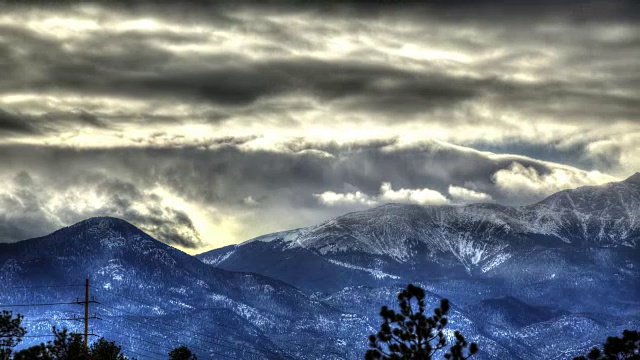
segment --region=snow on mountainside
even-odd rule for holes
[[[377,309],[369,307],[371,303],[393,303],[396,290],[410,282],[421,284],[432,294],[450,299],[456,310],[451,326],[460,326],[463,333],[478,337],[484,355],[504,359],[566,359],[584,353],[607,337],[640,326],[640,172],[625,181],[558,192],[535,204],[517,207],[510,207],[493,204],[474,204],[463,206],[427,206],[388,204],[364,211],[347,214],[315,226],[267,235],[236,245],[214,250],[197,256],[202,261],[222,269],[259,273],[287,282],[343,311],[353,311],[375,321]]]
[[[622,182],[559,192],[538,203],[517,208],[490,204],[424,207],[412,205],[389,204],[365,211],[348,214],[316,226],[266,235],[241,244],[211,251],[195,258],[156,240],[122,219],[93,218],[37,239],[0,245],[0,283],[6,286],[0,294],[0,304],[68,301],[77,298],[81,289],[65,286],[82,283],[88,275],[99,302],[95,308],[103,320],[92,324],[92,330],[136,352],[163,351],[179,342],[197,349],[199,358],[280,359],[348,359],[361,357],[366,349],[366,337],[379,327],[378,307],[394,303],[397,290],[411,281],[427,289],[430,299],[449,298],[452,303],[451,325],[482,345],[478,360],[501,359],[571,358],[625,328],[637,328],[640,324],[640,251],[638,247],[640,206],[640,173]],[[53,309],[45,308],[21,309],[29,319],[39,319],[27,328],[34,334],[48,333],[51,325],[74,327],[74,322],[63,320],[79,310],[75,304]]]
[[[70,302],[82,295],[84,278],[88,277],[92,285],[91,292],[100,302],[91,307],[104,320],[93,322],[92,331],[118,343],[135,352],[162,351],[166,354],[176,341],[199,349],[198,356],[204,359],[239,358],[245,359],[318,358],[326,351],[341,354],[337,358],[352,358],[363,348],[361,332],[368,329],[361,319],[353,318],[348,323],[342,322],[343,313],[308,297],[288,284],[261,275],[231,272],[211,267],[184,253],[152,238],[126,221],[113,218],[92,218],[43,237],[9,244],[0,244],[0,282],[3,286],[0,296],[0,309],[13,309],[8,304]],[[75,322],[62,320],[79,311],[77,304],[53,307],[14,308],[28,319],[27,330],[33,334],[48,334],[52,325],[77,330]],[[314,349],[311,353],[304,341],[292,344],[289,329],[294,329],[303,338],[314,339]],[[28,338],[23,345],[43,341],[38,338]],[[343,345],[337,347],[332,337],[339,337]],[[323,324],[316,327],[308,324]]]
[[[592,186],[559,192],[538,203],[522,208],[522,218],[529,226],[530,231],[553,236],[567,243],[577,242],[589,246],[625,246],[638,248],[640,235],[640,172],[624,181],[611,183],[601,186]]]
[[[280,242],[283,250],[302,248],[322,256],[343,253],[363,253],[386,256],[400,262],[407,262],[426,253],[433,255],[445,253],[452,254],[468,271],[478,266],[487,271],[509,258],[514,247],[553,246],[594,246],[639,248],[640,234],[640,172],[625,181],[559,192],[533,205],[518,207],[509,207],[492,204],[475,204],[464,206],[426,206],[395,204],[388,204],[364,211],[344,215],[316,226],[262,236],[238,245],[216,250],[198,256],[201,260],[210,264],[223,266],[233,260],[232,253],[235,249],[257,242]]]

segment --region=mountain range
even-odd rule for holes
[[[429,206],[388,204],[365,211],[351,213],[312,227],[261,236],[241,244],[217,249],[197,256],[206,263],[231,270],[256,272],[278,278],[305,289],[332,291],[343,287],[346,280],[350,284],[375,283],[395,278],[423,278],[427,271],[429,279],[454,276],[461,278],[490,276],[513,257],[526,252],[538,252],[547,250],[572,252],[595,248],[638,249],[640,237],[640,174],[636,174],[625,181],[559,192],[533,205],[518,207],[509,207],[492,204],[474,204],[466,206]],[[363,276],[337,281],[329,276],[311,280],[305,275],[321,267],[324,274],[342,273],[342,268],[348,268]],[[286,270],[294,260],[298,269],[310,268],[292,274]],[[284,268],[283,274],[279,274],[279,268]]]
[[[428,206],[390,204],[341,216],[319,225],[261,236],[243,243],[214,250],[193,257],[156,240],[125,221],[113,218],[92,218],[43,237],[0,246],[0,283],[7,286],[0,294],[0,308],[9,308],[25,314],[30,335],[48,334],[51,325],[79,328],[72,315],[81,311],[77,304],[34,307],[5,306],[40,303],[72,302],[83,294],[84,277],[90,279],[92,293],[100,303],[92,308],[102,320],[92,321],[92,332],[114,340],[141,358],[163,358],[172,347],[186,343],[202,358],[273,359],[361,359],[366,349],[366,336],[379,328],[379,306],[394,304],[397,292],[410,281],[427,289],[430,305],[445,297],[453,303],[449,328],[461,330],[470,340],[480,343],[479,359],[568,359],[626,328],[640,329],[640,172],[624,181],[561,191],[535,204],[517,207],[486,204]],[[23,346],[47,339],[35,337],[25,339]]]

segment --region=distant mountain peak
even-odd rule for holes
[[[623,180],[627,183],[636,184],[640,184],[640,172],[637,172],[625,180]]]
[[[99,216],[97,217],[91,217],[81,221],[75,224],[100,224],[98,223],[107,224],[109,223],[114,224],[126,224],[132,225],[125,220],[120,218],[108,216]]]
[[[637,249],[640,245],[640,194],[636,189],[640,182],[640,172],[623,182],[565,190],[552,195],[540,202],[525,206],[513,207],[496,204],[473,204],[457,206],[425,206],[409,204],[388,203],[362,211],[352,212],[314,226],[267,235],[252,239],[234,247],[233,252],[244,246],[271,247],[274,253],[307,250],[321,256],[343,256],[347,254],[387,256],[399,263],[421,261],[425,256],[435,261],[459,263],[469,272],[476,269],[482,272],[489,271],[523,249],[572,246],[578,248],[607,247],[626,247]],[[202,254],[201,259],[218,266],[234,263],[233,253],[228,250],[215,250]],[[357,268],[361,271],[374,271],[378,269],[367,263]]]
[[[75,240],[84,243],[99,243],[108,247],[116,243],[121,245],[130,244],[140,241],[138,239],[145,238],[150,244],[163,244],[151,237],[142,230],[125,220],[114,217],[102,216],[104,217],[92,217],[60,229],[50,234],[35,239],[47,239],[69,243]]]
[[[92,217],[81,221],[60,230],[69,229],[77,230],[80,229],[93,229],[98,231],[113,230],[118,229],[123,230],[125,229],[129,231],[138,231],[143,232],[139,228],[123,219],[118,218],[114,217],[102,216],[104,217]]]

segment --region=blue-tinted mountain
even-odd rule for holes
[[[125,221],[112,218],[93,218],[43,237],[12,244],[0,244],[0,305],[69,302],[82,298],[84,279],[90,278],[91,292],[100,303],[91,306],[103,320],[92,321],[91,331],[119,342],[128,353],[139,358],[165,358],[168,350],[185,343],[203,359],[359,359],[366,349],[366,336],[378,330],[380,306],[395,304],[397,292],[410,281],[427,288],[430,305],[445,297],[451,299],[450,330],[458,329],[482,347],[475,359],[565,359],[581,353],[626,328],[640,328],[640,251],[638,247],[640,210],[640,173],[622,182],[559,192],[536,204],[516,208],[490,204],[427,207],[391,204],[339,217],[317,226],[272,234],[193,257],[159,242]],[[30,335],[50,334],[51,324],[80,330],[80,323],[67,319],[82,312],[78,304],[33,307],[5,307],[25,313]],[[41,342],[48,338],[28,338],[23,345]]]
[[[195,258],[154,239],[127,222],[113,218],[92,218],[43,237],[10,244],[0,244],[0,282],[3,287],[0,297],[0,304],[9,305],[66,302],[72,302],[84,297],[84,278],[90,278],[91,293],[101,304],[92,304],[92,311],[104,320],[92,321],[91,331],[121,344],[125,349],[143,355],[137,358],[164,357],[171,348],[184,344],[191,346],[202,359],[274,359],[323,358],[320,354],[332,354],[324,358],[352,358],[363,341],[366,324],[358,318],[343,319],[344,313],[319,301],[311,299],[297,289],[278,280],[255,274],[232,272],[207,266]],[[80,324],[66,319],[83,313],[79,304],[35,307],[16,307],[0,305],[0,309],[11,309],[24,313],[30,335],[51,334],[51,325],[79,330]],[[25,338],[24,345],[38,343],[49,338]],[[339,337],[341,346],[335,344]]]
[[[625,181],[559,192],[533,205],[518,207],[509,207],[492,204],[475,204],[464,206],[428,206],[389,204],[364,211],[347,214],[315,226],[262,236],[238,245],[229,246],[198,255],[203,262],[225,269],[256,272],[278,278],[304,289],[319,291],[335,291],[345,286],[384,282],[394,279],[422,278],[425,273],[431,279],[481,277],[506,264],[510,258],[526,253],[555,249],[570,252],[594,248],[620,249],[620,253],[635,253],[640,247],[640,172]],[[334,281],[335,276],[344,276],[344,269],[349,269],[349,277]],[[323,274],[317,278],[309,277],[313,273]],[[294,272],[288,270],[293,267],[302,270]]]
[[[500,358],[528,359],[565,358],[582,352],[625,328],[638,328],[640,319],[640,183],[640,172],[624,181],[558,192],[535,204],[517,207],[510,207],[493,204],[475,204],[463,206],[428,206],[389,204],[364,211],[347,214],[315,226],[261,236],[241,244],[214,250],[197,256],[204,262],[218,268],[254,272],[282,280],[344,311],[356,303],[364,308],[366,301],[393,303],[393,291],[379,289],[394,289],[408,282],[421,283],[430,293],[449,298],[470,323],[465,330],[490,339],[493,353]],[[500,347],[506,349],[510,355],[496,355]],[[382,297],[371,294],[387,294]]]

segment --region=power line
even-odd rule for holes
[[[234,359],[236,358],[231,357],[228,355],[221,354],[211,350],[212,349],[204,349],[190,344],[189,347],[198,350],[202,351],[206,353],[211,353],[215,355],[223,356],[229,358]],[[127,320],[134,321],[153,328],[158,329],[157,327],[139,322],[132,319],[122,317],[122,319]],[[138,338],[138,340],[159,346],[163,346],[162,345],[154,343]],[[157,335],[149,333],[148,335],[156,337],[162,340],[168,340]],[[219,344],[213,343],[214,345],[225,346]],[[261,354],[257,354],[256,352],[256,355],[264,356]],[[195,340],[199,341],[204,342],[201,340],[197,339]],[[236,348],[235,348],[234,350],[240,350]],[[174,344],[172,347],[175,348]],[[107,320],[111,320],[113,319],[109,319]]]
[[[100,304],[94,298],[90,299],[89,296],[89,279],[86,277],[84,286],[85,290],[85,297],[83,302],[78,297],[75,302],[66,302],[21,304],[0,304],[0,307],[7,307],[11,308],[18,307],[40,307],[45,306],[68,305],[80,304],[84,305],[84,318],[79,318],[74,314],[73,318],[58,319],[57,321],[77,321],[81,319],[84,321],[84,339],[83,343],[85,348],[88,348],[88,340],[89,336],[97,336],[97,335],[89,333],[89,319],[100,319],[97,316],[89,317],[89,304],[93,303]],[[49,286],[44,286],[22,287],[24,288],[48,288],[53,287],[62,288],[75,287],[80,285],[51,285]],[[22,288],[20,287],[14,287],[17,288]]]
[[[172,331],[176,330],[186,332],[192,332],[185,329],[176,329],[175,327],[168,325],[161,325],[161,327],[127,317],[131,315],[120,315],[119,317],[125,320],[132,321],[148,327],[154,328],[158,330]],[[223,347],[234,350],[246,352],[262,357],[270,358],[266,354],[251,352],[244,349],[240,349],[236,347],[232,347],[210,341],[205,340],[201,339],[195,339],[196,341],[205,342],[214,345]],[[209,352],[217,355],[229,357],[229,355],[225,355],[217,353],[209,349],[204,349],[191,345],[189,346],[202,351]],[[126,312],[126,311],[115,308],[109,306],[103,305],[117,311],[121,311]],[[217,339],[212,337],[210,338],[220,341],[226,341],[223,339]],[[152,321],[155,319],[144,318]],[[198,336],[205,337],[202,335],[197,335],[197,334],[193,336]],[[159,337],[158,336],[151,334],[148,335]],[[130,313],[134,316],[141,316],[137,315]],[[167,339],[162,338],[163,341]]]
[[[57,318],[53,317],[43,318],[36,319],[26,318],[23,316],[23,320],[20,322],[23,323],[38,322],[42,322],[46,321],[53,322],[57,321],[66,320],[63,318]],[[61,313],[71,314],[75,315],[75,312],[71,310],[64,310],[54,309],[53,311]]]
[[[13,307],[20,307],[43,306],[65,305],[78,304],[85,304],[85,302],[79,300],[75,302],[48,303],[36,304],[18,304],[0,305],[0,306]],[[245,349],[241,349],[224,345],[225,344],[213,343],[212,344],[223,347],[244,352],[248,352],[255,355],[260,356],[266,356],[262,353],[256,353],[248,351]],[[153,308],[154,306],[141,302],[137,300],[126,297],[122,295],[107,293],[109,295],[114,295],[119,296],[133,300],[145,305]],[[114,310],[123,312],[128,313],[134,316],[141,316],[124,310],[104,305]],[[181,331],[189,332],[197,335],[202,337],[206,336],[209,337],[209,336],[184,329]],[[64,321],[68,320],[70,321],[79,319],[73,318],[75,319],[58,319],[55,321]],[[216,340],[226,342],[232,344],[234,344],[230,342],[222,339],[211,338]],[[147,320],[156,321],[160,323],[158,320],[146,318]],[[171,328],[165,328],[165,330],[176,330]],[[100,304],[96,301],[92,300],[91,303],[95,303]],[[221,324],[217,324],[227,328],[232,329]],[[148,326],[148,324],[140,322],[139,323]],[[172,326],[165,323],[161,323],[167,326]],[[101,318],[95,317],[91,317],[94,319],[99,319]],[[207,342],[201,339],[198,341]],[[216,353],[210,350],[206,350],[214,353]],[[226,355],[217,354],[221,356],[225,356]],[[40,320],[44,321],[47,319],[42,319]]]
[[[150,345],[157,346],[158,348],[158,349],[163,347],[163,345],[153,342],[142,339],[143,338],[134,337],[130,334],[127,336],[131,339],[134,339],[138,341],[140,341],[146,343]],[[158,354],[163,356],[166,354]],[[145,349],[143,349],[146,351],[149,351]]]
[[[163,357],[167,356],[167,354],[164,354],[149,350],[147,349],[141,348],[137,350],[144,351],[149,352],[149,353],[157,355]]]
[[[114,310],[123,312],[131,315],[132,316],[138,316],[143,317],[147,320],[156,322],[165,326],[164,329],[171,331],[175,330],[173,325],[170,325],[157,319],[146,317],[142,315],[132,313],[126,310],[120,309],[105,305],[105,307],[108,307]],[[205,334],[183,329],[180,331],[192,333],[197,336],[206,337],[219,341],[225,342],[230,344],[237,345],[237,344],[223,339],[215,338]],[[131,300],[152,308],[157,307],[146,303],[120,294],[110,293],[105,293],[108,295],[118,296],[125,299]],[[215,322],[210,323],[232,330],[236,330],[237,329]],[[144,325],[149,326],[146,322],[141,322],[136,320],[122,317],[126,320],[134,321]],[[266,356],[262,353],[257,353],[248,351],[250,353],[259,356]],[[232,348],[230,349],[238,350],[243,352],[247,352],[247,349]],[[222,344],[214,343],[214,345],[231,348]],[[206,342],[207,341],[199,339],[198,341]],[[254,348],[253,348],[255,350],[259,350]],[[195,346],[191,346],[195,348]]]
[[[148,326],[147,324],[136,320],[125,317],[125,315],[118,316],[119,319],[135,322],[143,325]],[[151,333],[146,334],[164,341],[169,341],[172,343],[174,343],[170,338],[162,337],[158,335]],[[115,323],[114,319],[110,318],[106,318],[103,320],[109,321]]]
[[[123,351],[123,354],[127,355],[131,354],[135,355],[142,356],[142,359],[146,359],[144,358],[155,360],[163,360],[165,359],[165,355],[161,358],[147,354],[141,354],[132,350],[127,350],[129,351]]]
[[[45,306],[66,305],[81,304],[84,302],[60,302],[56,303],[49,303],[29,304],[0,304],[0,307],[32,307]]]
[[[41,286],[18,286],[8,287],[6,288],[13,289],[18,289],[25,288],[23,289],[43,288],[62,288],[77,287],[81,287],[84,285],[43,285]]]
[[[141,354],[137,352],[130,350],[126,351],[123,351],[124,354],[132,354],[148,358],[154,360],[164,360],[164,356],[163,358],[159,358],[145,354]]]
[[[132,321],[145,326],[166,331],[174,331],[178,330],[185,333],[189,333],[196,337],[193,340],[237,351],[243,354],[250,354],[262,358],[280,359],[282,355],[288,354],[277,347],[273,350],[269,349],[262,350],[248,346],[245,348],[238,348],[238,343],[215,337],[207,334],[185,329],[176,329],[174,325],[170,325],[155,318],[133,313],[125,310],[106,305],[100,305],[107,308],[129,314],[131,316],[144,318],[144,322],[126,317],[126,315],[119,315],[124,320]],[[68,302],[21,304],[10,304],[0,305],[0,307],[32,307],[81,304],[87,306],[86,302],[99,304],[98,301],[86,299],[83,301]],[[120,294],[106,291],[105,289],[95,287],[86,283],[84,287],[98,290],[103,294],[130,300],[153,309],[157,309],[158,305],[154,305]],[[13,287],[16,288],[62,288],[81,287],[84,285],[49,285],[51,286]],[[74,319],[39,319],[33,320],[30,322],[55,321],[70,321],[80,319],[74,317]],[[207,350],[190,345],[192,347],[213,354],[225,357],[230,357],[227,355],[223,355],[211,350]],[[233,330],[238,330],[236,328],[213,321],[211,323],[221,327]],[[306,345],[300,344],[293,342],[280,340],[279,342],[305,348]],[[148,320],[162,325],[163,329],[157,327],[148,323]],[[328,350],[321,350],[339,356],[345,355]],[[161,339],[167,340],[151,333],[150,335]],[[143,342],[152,343],[143,339],[136,339]],[[197,310],[210,310],[206,308],[198,308]],[[27,337],[41,337],[38,335],[33,335]],[[230,344],[234,346],[225,345],[218,342]],[[89,336],[98,336],[94,334],[86,334]],[[165,354],[160,354],[156,353],[157,355],[166,356]],[[255,352],[250,350],[256,350],[261,352]],[[44,336],[54,336],[52,335],[41,335]],[[154,343],[155,346],[161,346]]]
[[[51,322],[64,321],[71,320],[69,321],[76,320],[76,319],[59,318],[55,319],[49,318],[43,318],[39,319],[30,319],[21,321],[21,323],[27,323],[46,322]]]
[[[162,357],[162,359],[156,356],[154,356],[147,354],[143,354],[133,351],[130,350],[122,353],[130,359],[131,357],[131,355],[135,355],[135,358],[138,359],[145,360],[143,359],[160,360],[164,360]]]
[[[89,286],[87,279],[84,287],[86,288],[85,301],[81,301],[78,299],[74,302],[62,302],[40,303],[1,304],[0,307],[38,307],[64,305],[74,305],[81,304],[85,305],[85,318],[76,317],[74,313],[74,318],[42,319],[34,319],[22,321],[26,323],[31,322],[42,322],[47,321],[51,322],[62,321],[74,321],[85,320],[85,346],[87,346],[87,340],[89,336],[99,336],[88,332],[86,326],[88,319],[101,319],[96,315],[88,317],[87,313],[87,305],[90,303],[99,303],[93,299],[89,301],[88,294]],[[11,287],[17,289],[54,288],[61,288],[82,287],[82,285],[52,285],[48,286],[31,286]],[[55,334],[38,334],[34,335],[24,335],[23,338],[48,338],[55,337]],[[151,344],[157,347],[161,347],[161,345],[156,343],[150,342],[140,338],[135,338],[136,340]],[[164,358],[167,354],[162,354],[145,349],[140,349]],[[62,311],[69,313],[70,311]],[[96,288],[92,286],[90,287],[96,289]]]
[[[149,304],[133,298],[126,296],[125,295],[111,292],[107,292],[106,290],[102,289],[95,289],[101,291],[101,293],[107,295],[116,296],[129,300],[136,302],[142,305],[148,306],[154,308],[155,306]]]
[[[145,306],[152,308],[157,308],[157,306],[144,302],[122,294],[112,292],[108,292],[103,289],[95,288],[98,290],[104,295],[116,296],[125,299],[133,301]],[[307,350],[308,345],[302,344],[297,343],[289,340],[285,341],[284,340],[280,340],[283,344],[293,345]],[[214,324],[227,329],[233,330],[237,330],[237,329],[215,321],[210,321],[211,324]],[[323,349],[321,351],[342,357],[346,355],[345,353],[339,353],[331,350]],[[187,330],[182,330],[203,336],[211,337],[208,335],[204,334]],[[135,316],[142,316],[140,315],[125,311],[126,310],[116,309],[117,310],[125,312]],[[230,342],[223,339],[215,339],[217,340],[226,342],[235,345],[235,343]],[[197,308],[193,310],[208,310],[208,308]],[[291,257],[290,255],[289,257],[281,260],[274,265],[284,261]],[[153,319],[149,320],[161,322],[159,320]],[[167,323],[162,323],[168,326],[174,326],[165,324]]]
[[[163,345],[137,337],[132,336],[132,334],[128,334],[127,337],[128,337],[130,341],[131,339],[143,342],[157,347],[157,349],[165,348],[165,350],[169,350],[166,352],[168,353],[162,354],[149,350],[142,348],[138,350],[140,350],[149,352],[158,355],[163,356],[167,356],[167,355],[172,349],[168,349]],[[222,354],[209,350],[199,349],[207,353],[212,353],[216,355],[221,356],[232,359],[235,359],[226,355]],[[116,337],[121,336],[125,336],[120,334],[116,334]],[[197,348],[193,346],[189,347],[195,348]],[[128,342],[131,343],[131,341]]]
[[[146,303],[129,297],[121,294],[111,293],[103,293],[103,294],[116,296],[137,302],[141,304],[153,308],[157,307]],[[231,330],[237,330],[236,328],[214,321],[209,321],[209,323]],[[308,345],[302,344],[297,343],[292,341],[287,341],[281,340],[283,343],[298,346],[307,349]],[[345,356],[345,353],[340,353],[330,350],[321,350],[324,352],[339,356]],[[181,330],[194,334],[198,334],[206,337],[211,338],[210,335],[201,333],[195,331],[189,330]],[[174,325],[167,324],[156,319],[148,318],[148,320],[158,322],[163,324],[167,326],[172,326]],[[116,310],[128,313],[135,316],[141,316],[141,315],[132,313],[125,310],[117,309]],[[231,344],[236,345],[238,344],[222,339],[216,339],[216,340],[225,342]],[[212,310],[209,308],[196,308],[193,310]],[[253,353],[257,355],[264,356],[263,354],[259,354]],[[259,350],[254,348],[253,348],[255,350]]]
[[[136,299],[131,298],[127,296],[121,294],[106,292],[102,292],[103,295],[108,295],[117,296],[126,299],[134,301],[151,308],[157,307]],[[295,342],[289,341],[279,340],[285,344],[294,345],[307,350],[308,345],[300,344]],[[237,330],[237,329],[221,323],[213,321],[208,322],[214,324],[227,329],[233,330]],[[321,350],[324,352],[331,354],[342,357],[346,354],[336,352],[331,350]],[[189,332],[201,336],[212,338],[210,335],[188,330],[183,329],[182,331]],[[134,316],[143,316],[141,315],[132,313],[125,310],[119,309],[113,309],[127,313],[128,313]],[[167,326],[173,326],[152,318],[147,318],[147,319],[158,322]],[[225,342],[230,344],[237,345],[237,344],[223,339],[215,338],[214,339]],[[198,308],[195,310],[208,310],[208,308]],[[252,353],[256,355],[264,356],[262,353],[258,354],[256,353]],[[251,349],[259,350],[255,348]]]
[[[153,308],[155,308],[155,306],[149,304],[120,294],[112,293],[103,293],[109,295],[118,296],[122,298],[135,301],[143,305]],[[227,329],[232,330],[237,330],[236,328],[214,321],[210,321],[211,324],[214,324]],[[125,310],[115,308],[111,307],[112,309],[130,314],[134,316],[143,316],[141,315],[132,313]],[[149,320],[158,322],[167,326],[173,327],[173,325],[167,324],[157,319],[152,318],[148,318]],[[193,331],[187,330],[183,330],[194,334],[198,334],[202,336],[211,337],[207,334],[201,333]],[[194,310],[212,310],[209,308],[197,308]],[[289,343],[298,346],[307,346],[299,344]],[[221,339],[216,339],[221,341],[225,341],[227,340]],[[343,354],[336,354],[339,355]]]
[[[47,337],[54,337],[57,335],[53,334],[40,334],[38,335],[25,335],[21,337],[24,338],[30,338]],[[90,333],[88,336],[92,336],[96,337],[100,335]],[[10,337],[8,336],[0,336],[0,338],[3,337]]]
[[[24,338],[30,338],[47,337],[53,337],[56,335],[50,334],[42,334],[40,335],[25,335],[21,337]],[[0,336],[0,337],[4,337],[2,336]]]
[[[261,358],[274,359],[281,359],[281,356],[275,355],[271,355],[260,352],[256,352],[248,350],[245,348],[238,348],[236,343],[223,339],[212,337],[212,336],[185,329],[177,329],[176,327],[152,318],[146,317],[123,310],[119,309],[103,304],[102,306],[118,311],[124,312],[131,315],[119,315],[119,317],[125,320],[131,321],[162,331],[181,331],[186,333],[190,333],[194,336],[198,336],[202,338],[194,338],[194,340],[229,349],[238,351],[238,352],[251,354]],[[146,320],[152,321],[157,323],[157,325],[152,324],[131,318],[131,316],[142,317]],[[234,346],[226,345],[211,340],[213,340],[223,342],[233,345]],[[247,349],[260,350],[247,345]],[[200,348],[203,351],[213,352],[213,351]],[[196,346],[190,345],[191,347],[196,348]],[[229,356],[219,354],[222,356]]]
[[[106,295],[111,295],[120,297],[126,299],[130,300],[135,301],[143,305],[153,308],[155,308],[155,306],[149,304],[129,297],[120,294],[112,293],[106,293]],[[219,326],[225,328],[232,330],[236,330],[236,329],[220,323],[216,322],[211,322],[211,323]],[[208,310],[208,308],[198,308],[194,310]],[[120,311],[127,312],[127,311],[119,309],[115,309]],[[141,315],[131,313],[130,314],[138,316],[140,316]],[[162,309],[165,310],[167,309]],[[158,321],[160,320],[155,320]]]

